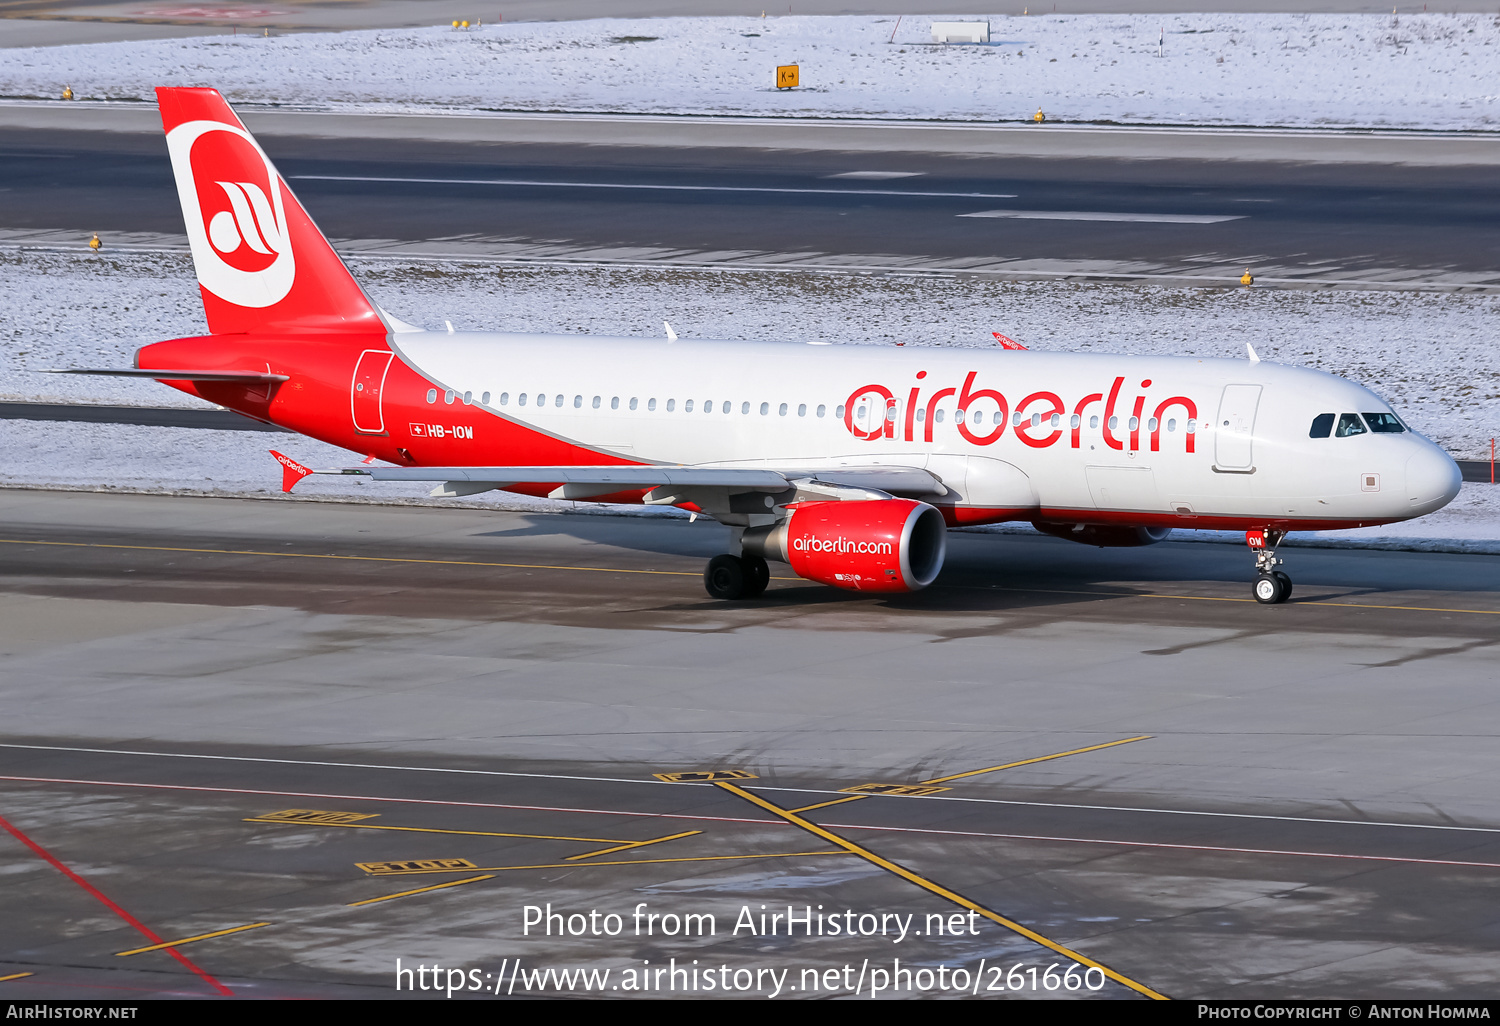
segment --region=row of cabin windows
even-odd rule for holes
[[[1335,414],[1331,413],[1319,414],[1313,419],[1309,434],[1310,438],[1348,437],[1365,433],[1369,431],[1380,433],[1401,433],[1407,429],[1393,413],[1377,413],[1365,413],[1362,420],[1360,415],[1352,413]]]
[[[539,393],[533,397],[528,393],[520,393],[515,396],[516,405],[524,407],[530,404],[539,408],[549,405],[549,394]],[[721,412],[728,415],[733,412],[733,402],[727,401],[704,400],[700,408],[705,413]],[[457,400],[470,405],[473,401],[473,392],[458,393],[449,389],[444,396],[444,401],[449,404]],[[551,405],[557,409],[567,406],[567,398],[563,393],[551,397]],[[633,411],[640,409],[641,399],[632,396],[628,401],[627,408]],[[650,398],[645,401],[645,409],[650,412],[658,410],[658,399]],[[622,401],[621,397],[610,397],[609,410],[620,410]],[[666,412],[676,412],[677,399],[666,399],[664,406]],[[498,399],[498,406],[510,405],[511,395],[502,391]],[[571,406],[576,409],[584,408],[584,396],[574,395]],[[796,406],[796,416],[806,417],[810,408],[806,403]],[[695,400],[689,399],[683,402],[683,412],[690,413],[695,411]],[[814,415],[819,418],[827,417],[827,405],[816,405]],[[590,404],[591,409],[602,409],[604,397],[594,396]],[[771,411],[771,403],[763,402],[759,404],[759,414],[766,417]],[[789,404],[781,403],[777,410],[778,416],[787,416],[791,408]],[[427,394],[427,403],[437,403],[438,390],[430,389]],[[740,410],[741,415],[751,414],[751,402],[742,402]],[[490,405],[491,392],[483,392],[479,400],[482,405]],[[846,408],[838,404],[833,415],[841,419]]]
[[[515,397],[517,406],[548,406],[549,394],[536,393],[533,404],[529,393],[520,393]],[[977,425],[985,420],[983,411],[956,410],[954,414],[954,423],[971,422]],[[448,390],[443,397],[448,405],[458,400],[467,405],[473,403],[473,393]],[[1026,418],[1032,428],[1041,427],[1042,415],[1033,413],[1028,419],[1016,412],[1011,419],[1012,426],[1019,427]],[[557,409],[566,406],[566,395],[558,394],[551,397],[551,405]],[[869,416],[869,406],[860,405],[854,414],[862,423]],[[705,400],[701,407],[703,413],[715,413],[716,400]],[[726,400],[717,403],[719,412],[731,414],[734,404]],[[770,416],[771,404],[763,401],[757,410],[761,416]],[[1055,428],[1061,426],[1061,414],[1051,414],[1048,425]],[[936,409],[933,420],[939,424],[945,422],[946,410]],[[1082,416],[1073,414],[1069,423],[1074,430],[1082,426]],[[583,409],[584,397],[576,394],[571,402],[574,409]],[[823,419],[827,413],[827,405],[818,404],[813,415]],[[795,411],[798,417],[808,416],[808,404],[798,404]],[[620,410],[622,399],[613,396],[608,403],[611,410]],[[790,405],[782,402],[777,408],[777,415],[789,416]],[[1139,428],[1139,418],[1129,417],[1126,429],[1133,431]],[[592,409],[600,409],[604,403],[602,396],[594,396],[590,404]],[[1167,432],[1177,431],[1178,420],[1170,417],[1166,422]],[[499,397],[498,406],[510,405],[511,395],[503,392]],[[750,402],[741,402],[740,415],[749,415],[753,406]],[[658,399],[646,399],[646,411],[656,412]],[[920,407],[915,414],[916,423],[924,423],[927,411]],[[886,419],[894,421],[897,416],[896,406],[889,406],[886,411]],[[666,399],[665,412],[676,412],[676,399]],[[834,408],[834,418],[843,419],[846,407],[841,404]],[[640,398],[633,397],[628,400],[628,409],[634,411],[639,408]],[[429,389],[426,402],[437,403],[438,390]],[[695,400],[684,400],[683,412],[694,412]],[[1109,429],[1119,429],[1121,417],[1109,417]],[[1156,418],[1148,418],[1147,430],[1155,432],[1159,426]],[[1088,427],[1096,430],[1100,424],[1100,416],[1091,416]],[[479,400],[482,405],[490,405],[491,392],[483,392]],[[991,416],[991,423],[999,425],[1003,418],[998,409]],[[1188,434],[1197,430],[1196,422],[1190,418],[1185,425]]]

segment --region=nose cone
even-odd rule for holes
[[[1413,517],[1433,512],[1448,504],[1459,492],[1462,481],[1461,471],[1452,458],[1435,446],[1424,446],[1423,450],[1411,456],[1405,466],[1406,495],[1410,502]]]

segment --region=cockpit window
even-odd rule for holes
[[[1336,416],[1331,413],[1324,413],[1316,416],[1313,420],[1309,434],[1309,438],[1326,438],[1330,436]]]
[[[1342,438],[1365,433],[1367,430],[1357,414],[1349,413],[1343,413],[1339,417],[1334,437]]]
[[[1373,432],[1401,433],[1406,429],[1393,413],[1381,413],[1364,413],[1364,418]]]

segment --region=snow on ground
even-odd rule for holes
[[[826,17],[612,19],[488,25],[465,31],[447,27],[277,36],[222,36],[8,50],[0,72],[0,96],[54,98],[69,84],[81,98],[151,99],[157,85],[214,85],[236,102],[356,109],[508,110],[1023,121],[1041,106],[1050,119],[1161,124],[1492,129],[1500,125],[1500,17],[1477,14],[1217,14],[990,16],[992,46],[933,46],[928,18]],[[801,88],[775,90],[775,67],[795,63],[801,65]]]
[[[1002,281],[947,278],[624,267],[500,266],[495,263],[351,258],[351,268],[380,304],[406,320],[437,326],[447,319],[464,328],[656,336],[665,318],[684,336],[989,348],[996,329],[1041,350],[1240,357],[1250,341],[1263,357],[1352,377],[1386,396],[1411,424],[1460,457],[1479,458],[1500,421],[1500,350],[1492,338],[1500,297],[1476,294],[1166,288],[1158,285]],[[202,403],[148,381],[36,374],[48,366],[128,366],[135,347],[162,339],[205,332],[192,266],[186,254],[0,252],[5,314],[0,325],[0,399],[192,406]],[[343,465],[352,459],[341,450],[295,436],[0,420],[0,484],[275,495],[280,472],[264,451],[275,446],[312,465]],[[1474,551],[1500,551],[1500,488],[1470,484],[1451,506],[1430,517],[1373,531],[1331,532],[1317,537]],[[416,501],[424,488],[324,477],[299,484],[298,495]],[[476,501],[513,509],[550,505],[496,493]]]

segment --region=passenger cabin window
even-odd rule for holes
[[[1345,413],[1340,415],[1335,432],[1335,437],[1341,438],[1366,433],[1366,428],[1357,414]]]
[[[428,404],[435,404],[437,397],[437,389],[428,389],[426,400]]]
[[[1398,433],[1403,432],[1405,428],[1393,413],[1366,413],[1362,415],[1371,430],[1378,433]]]
[[[1330,436],[1336,416],[1332,413],[1324,413],[1316,416],[1313,420],[1309,434],[1309,438],[1326,438]]]

